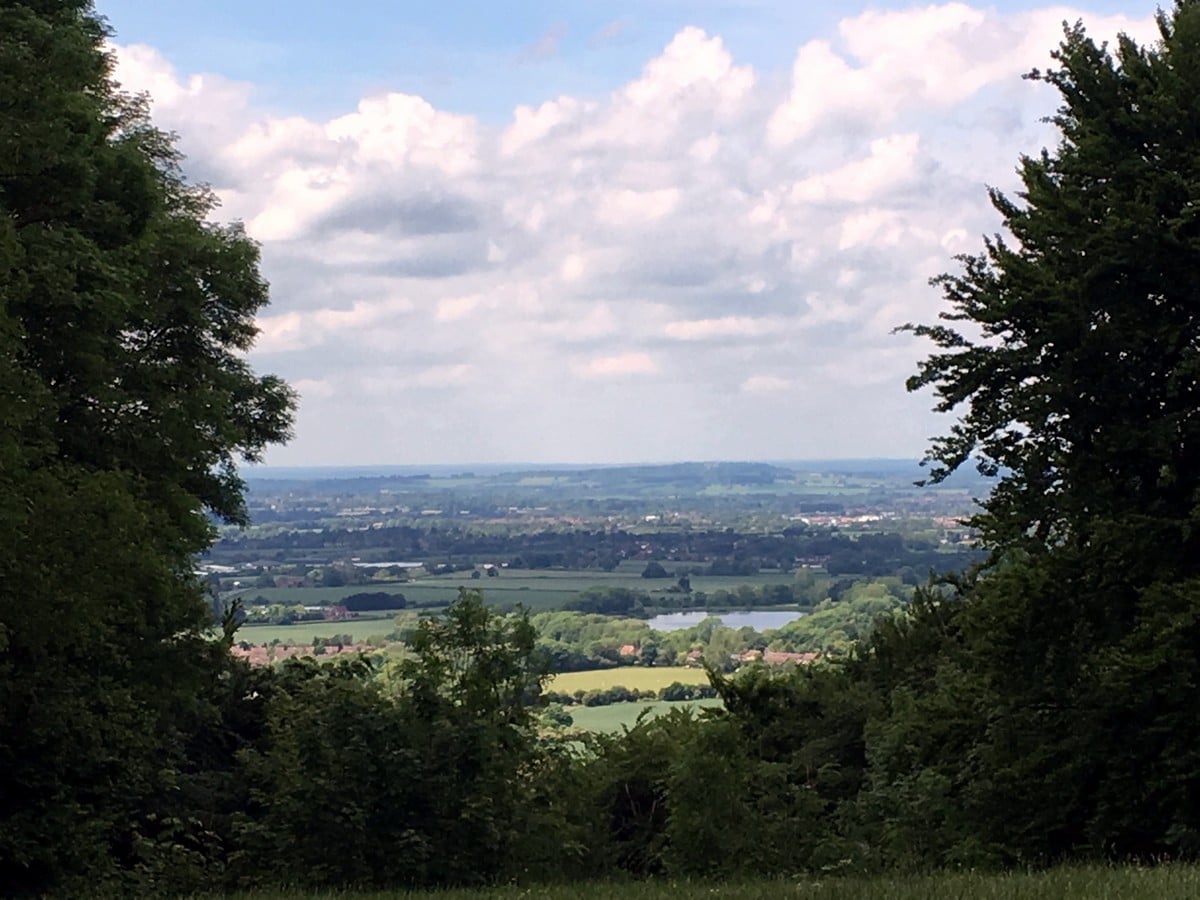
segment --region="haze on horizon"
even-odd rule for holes
[[[1053,92],[1019,76],[1046,65],[1067,21],[1082,19],[1092,35],[1154,40],[1153,3],[1100,0],[1068,6],[1023,2],[838,4],[838,13],[770,2],[565,2],[550,13],[541,5],[340,3],[259,4],[99,0],[115,32],[116,76],[127,89],[150,93],[155,123],[178,134],[186,173],[217,191],[223,220],[240,219],[262,246],[262,267],[273,289],[252,364],[291,381],[301,395],[295,440],[267,456],[270,466],[596,463],[922,457],[930,435],[945,432],[952,420],[930,414],[931,395],[906,395],[903,382],[929,347],[891,329],[906,321],[932,321],[943,304],[928,282],[999,227],[984,186],[1014,191],[1017,160],[1052,141]]]

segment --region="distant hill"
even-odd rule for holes
[[[260,490],[303,489],[319,494],[339,493],[360,494],[367,492],[473,494],[503,492],[532,498],[637,497],[686,497],[727,493],[807,494],[854,489],[908,492],[928,473],[916,461],[897,459],[843,459],[835,460],[760,462],[734,461],[684,462],[663,464],[577,465],[490,464],[455,466],[254,467],[244,473],[253,493],[255,482],[260,482]],[[969,467],[945,483],[943,489],[969,490],[977,495],[987,493],[990,484]]]

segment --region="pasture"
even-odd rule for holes
[[[355,642],[361,642],[372,636],[389,634],[395,628],[392,615],[380,618],[359,618],[336,621],[311,621],[288,625],[257,625],[243,624],[236,633],[236,640],[258,645],[267,644],[274,640],[295,645],[310,644],[314,638],[327,638],[337,635],[350,635]]]
[[[620,731],[624,728],[632,728],[643,713],[649,718],[655,718],[672,710],[691,708],[697,712],[705,708],[721,708],[723,702],[718,698],[697,700],[629,702],[616,703],[603,706],[589,707],[578,705],[566,707],[573,720],[573,727],[584,731],[600,733],[611,733]]]
[[[659,690],[676,682],[687,684],[708,684],[708,679],[703,669],[679,666],[665,667],[626,666],[608,669],[561,673],[554,676],[547,686],[547,690],[573,694],[577,691],[604,690],[619,686],[634,690]]]

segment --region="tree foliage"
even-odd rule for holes
[[[288,663],[280,673],[267,708],[265,738],[242,754],[255,803],[238,824],[239,876],[243,881],[269,884],[284,880],[318,886],[479,883],[514,874],[514,861],[528,859],[520,843],[536,843],[539,829],[539,771],[547,763],[535,750],[536,709],[546,672],[527,615],[500,616],[484,607],[480,593],[464,591],[443,620],[423,619],[410,640],[411,655],[378,679],[362,660],[322,665],[310,659]]]
[[[963,410],[955,427],[933,445],[934,479],[940,479],[974,455],[984,471],[1001,476],[978,521],[993,548],[1040,548],[1110,539],[1107,528],[1136,529],[1163,543],[1153,565],[1171,564],[1189,572],[1200,563],[1192,521],[1200,476],[1200,322],[1195,315],[1200,247],[1200,164],[1196,156],[1200,117],[1193,100],[1200,85],[1200,12],[1192,2],[1180,2],[1173,15],[1160,14],[1161,45],[1143,48],[1122,35],[1114,52],[1088,38],[1081,24],[1069,29],[1053,69],[1028,76],[1057,88],[1063,103],[1051,120],[1062,134],[1056,149],[1020,160],[1021,190],[1014,201],[993,189],[991,199],[1011,237],[993,237],[980,255],[960,257],[963,271],[935,278],[951,307],[938,326],[905,326],[939,347],[909,382],[910,389],[933,386],[941,411]]]
[[[212,538],[207,513],[238,522],[244,513],[236,465],[287,435],[293,393],[276,378],[254,376],[243,357],[255,334],[254,315],[268,299],[255,246],[238,227],[211,224],[212,195],[185,182],[169,139],[150,125],[144,101],[121,93],[112,81],[101,22],[84,1],[0,5],[0,419],[0,494],[0,649],[0,881],[8,890],[37,892],[108,881],[149,862],[146,837],[178,783],[182,735],[205,717],[204,685],[225,667],[221,651],[204,635],[212,620],[191,572],[194,557]]]
[[[931,802],[956,821],[937,824],[955,849],[982,859],[1047,860],[1074,853],[1143,857],[1194,853],[1199,845],[1196,815],[1167,797],[1194,795],[1200,774],[1184,744],[1196,736],[1194,693],[1180,690],[1197,666],[1197,645],[1187,643],[1199,615],[1200,535],[1196,528],[1200,495],[1200,202],[1200,106],[1200,3],[1183,0],[1157,18],[1162,40],[1148,48],[1122,36],[1113,50],[1092,41],[1080,25],[1068,28],[1052,69],[1030,74],[1058,90],[1063,103],[1052,118],[1062,137],[1057,147],[1021,161],[1018,197],[990,194],[1010,236],[989,239],[981,255],[961,257],[962,271],[937,278],[951,307],[940,325],[907,327],[938,347],[909,382],[910,389],[933,387],[940,411],[959,411],[958,422],[932,448],[935,480],[972,458],[998,482],[976,519],[991,561],[965,589],[963,608],[954,614],[961,645],[943,645],[937,674],[892,692],[892,717],[878,734],[910,758],[887,763],[888,790],[912,809],[913,796],[897,794],[897,783],[932,790]],[[935,753],[932,736],[959,749],[960,763]]]

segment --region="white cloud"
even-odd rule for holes
[[[466,385],[473,381],[475,376],[475,367],[469,364],[452,364],[448,365],[433,366],[418,373],[414,380],[415,384],[424,387],[452,387]]]
[[[941,300],[926,281],[998,226],[983,185],[1012,189],[1018,153],[1037,151],[1052,136],[1040,119],[1055,106],[1052,93],[1019,77],[1033,65],[1047,66],[1063,22],[1083,17],[1101,37],[1123,28],[1145,38],[1152,23],[1055,7],[1010,14],[958,2],[851,15],[834,32],[798,43],[791,72],[778,79],[737,59],[720,34],[686,26],[625,82],[602,96],[574,96],[547,90],[547,100],[519,107],[498,127],[400,90],[375,90],[343,114],[321,119],[271,114],[251,86],[208,73],[181,73],[151,47],[119,46],[117,74],[127,87],[151,92],[156,122],[179,133],[188,171],[210,183],[226,204],[219,216],[241,218],[262,246],[263,267],[274,288],[253,362],[296,382],[304,399],[294,446],[271,456],[279,463],[468,460],[499,452],[511,459],[645,459],[657,456],[809,456],[918,454],[943,424],[924,414],[930,398],[904,396],[903,379],[927,348],[890,332],[895,323],[933,319]],[[677,428],[628,430],[620,424],[651,408],[668,410]]]
[[[787,391],[794,390],[794,385],[786,379],[771,375],[752,375],[744,380],[739,387],[742,392],[750,394],[777,394]]]
[[[596,218],[606,224],[620,226],[649,222],[661,219],[672,211],[678,204],[680,195],[678,189],[669,188],[649,191],[636,191],[625,189],[602,194],[596,210]]]
[[[794,184],[789,195],[790,202],[798,204],[835,202],[863,203],[892,188],[910,182],[916,174],[916,160],[919,148],[919,134],[909,133],[878,138],[870,142],[870,153],[866,158],[848,163],[833,170],[816,174]]]
[[[709,319],[669,322],[664,329],[666,336],[677,340],[688,341],[708,340],[735,337],[754,337],[764,335],[778,328],[778,322],[742,317],[722,317]]]
[[[467,318],[480,304],[482,299],[481,295],[468,295],[464,296],[440,298],[437,303],[436,319],[441,322],[449,322]]]
[[[570,97],[561,97],[554,101],[546,101],[536,109],[522,105],[514,110],[512,123],[502,132],[499,142],[501,154],[512,156],[527,145],[545,138],[557,127],[569,122],[587,109],[587,105]]]
[[[1077,9],[1055,7],[1006,15],[958,2],[899,10],[870,10],[842,20],[838,27],[843,54],[829,40],[814,40],[801,47],[794,62],[790,97],[773,113],[769,125],[770,140],[780,144],[801,139],[833,120],[858,122],[864,126],[889,122],[910,109],[946,108],[971,99],[986,87],[1010,80],[1014,75],[1048,64],[1047,51],[1062,39],[1062,22],[1087,18],[1094,34],[1109,35],[1122,31],[1153,40],[1149,19],[1137,20],[1122,16],[1086,16]]]
[[[600,378],[631,375],[646,375],[655,373],[658,367],[648,354],[641,352],[630,352],[616,355],[595,357],[576,367],[577,374],[590,378]]]

